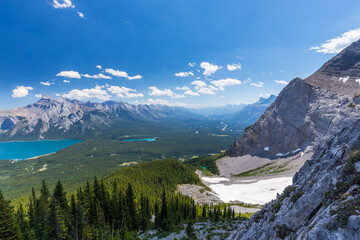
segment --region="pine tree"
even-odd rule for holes
[[[133,189],[130,183],[129,184],[126,193],[126,203],[128,219],[128,225],[129,229],[134,230],[138,229],[137,216],[136,208],[134,198],[134,194]]]
[[[64,215],[61,209],[61,204],[57,202],[56,198],[52,197],[49,208],[50,208],[49,215],[47,219],[47,229],[46,227],[47,232],[47,236],[46,236],[48,240],[59,240],[66,239],[66,236],[67,230],[65,222]]]
[[[21,239],[21,235],[19,227],[15,219],[14,212],[13,214],[13,209],[10,204],[10,202],[5,199],[1,191],[0,192],[0,239],[9,240],[14,240]]]

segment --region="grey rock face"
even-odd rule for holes
[[[246,130],[241,138],[237,141],[229,148],[228,153],[231,156],[241,156],[247,154],[272,158],[278,153],[287,154],[299,148],[305,150],[308,146],[311,149],[318,146],[321,142],[325,141],[345,127],[350,125],[360,117],[359,105],[360,99],[358,93],[360,93],[360,41],[354,43],[338,55],[328,62],[314,74],[308,78],[304,80],[297,78],[291,81],[281,92],[275,101],[265,112],[252,127]]]
[[[255,214],[244,227],[235,234],[231,235],[228,239],[356,239],[360,239],[360,114],[358,93],[360,89],[360,41],[353,44],[327,63],[317,72],[305,80],[296,79],[289,83],[274,102],[252,128],[245,132],[244,136],[229,149],[230,155],[257,154],[264,154],[262,148],[269,146],[269,156],[278,152],[287,152],[297,148],[310,148],[314,153],[313,157],[305,163],[293,178],[293,185],[285,189],[283,194],[273,201],[265,205],[262,210]]]
[[[355,125],[342,129],[338,135],[332,137],[320,147],[316,151],[314,155],[300,170],[294,177],[292,186],[287,188],[277,199],[268,204],[251,218],[246,226],[241,229],[236,235],[232,235],[229,239],[360,239],[360,196],[359,191],[360,173],[356,171],[349,173],[345,166],[348,164],[349,157],[355,149],[359,149],[360,145],[360,119],[353,124]],[[360,162],[360,156],[351,159],[354,164]]]

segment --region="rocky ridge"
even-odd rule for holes
[[[360,104],[360,99],[357,93],[360,92],[360,41],[354,43],[328,62],[310,77],[304,80],[297,78],[291,81],[281,92],[274,102],[264,113],[253,126],[246,130],[241,138],[237,141],[229,148],[228,153],[231,156],[242,156],[247,154],[272,158],[279,154],[284,156],[289,154],[298,149],[310,151],[320,144],[328,139],[332,136],[339,133],[343,128],[352,124],[359,118],[358,104]]]
[[[319,147],[313,157],[305,163],[305,164],[293,178],[293,185],[286,188],[283,194],[278,196],[277,199],[265,205],[263,209],[254,215],[247,224],[239,231],[235,234],[233,234],[227,239],[342,239],[360,239],[360,150],[360,119],[354,125],[342,129],[339,134],[330,138],[326,143]]]

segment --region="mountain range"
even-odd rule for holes
[[[57,99],[44,95],[40,100],[32,104],[6,111],[0,111],[0,139],[6,140],[11,139],[47,139],[70,138],[90,138],[93,136],[101,136],[114,130],[120,134],[127,134],[126,129],[138,127],[144,124],[166,121],[177,121],[193,119],[201,120],[205,120],[210,118],[200,114],[205,112],[191,110],[183,107],[177,107],[161,105],[135,105],[120,101],[107,101],[102,103],[90,102],[85,102],[67,99],[61,97]],[[229,112],[227,106],[217,108],[217,111],[222,113],[227,112],[226,114],[211,116],[210,120],[241,122],[243,127],[253,123],[265,110],[272,102],[276,96],[272,96],[267,99],[262,98],[257,102],[253,104],[238,106],[234,106]]]

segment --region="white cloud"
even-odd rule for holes
[[[35,97],[38,98],[42,98],[42,94],[35,94]]]
[[[48,81],[46,82],[41,82],[39,83],[46,86],[50,86],[52,84]]]
[[[288,85],[287,84],[289,83],[283,80],[275,80],[275,83],[280,84]]]
[[[79,73],[75,71],[62,71],[55,76],[59,76],[71,78],[75,78],[80,79],[81,77]]]
[[[101,65],[97,65],[96,68],[101,69],[102,69],[102,66]]]
[[[17,87],[17,88],[12,91],[12,97],[15,98],[21,98],[27,96],[29,94],[29,90],[33,90],[33,88],[32,87],[18,86]]]
[[[62,96],[65,98],[81,100],[96,98],[103,101],[110,100],[111,96],[107,93],[107,91],[103,89],[105,87],[96,85],[94,88],[88,89],[84,89],[80,90],[76,89],[71,90],[68,94],[63,94]]]
[[[210,87],[202,87],[198,89],[198,93],[209,95],[213,95],[216,93],[213,91],[218,89],[213,89]]]
[[[99,73],[101,74],[92,75],[86,74],[82,74],[82,76],[87,78],[102,79],[112,79],[112,77],[104,75],[105,74]]]
[[[174,75],[178,77],[183,77],[194,76],[193,72],[189,71],[190,72],[183,72],[175,73]]]
[[[64,83],[70,83],[70,81],[68,80],[63,80]]]
[[[360,28],[358,28],[346,32],[332,39],[327,40],[327,41],[319,46],[315,47],[311,47],[310,50],[316,50],[316,52],[320,53],[329,54],[338,53],[355,41],[359,40],[360,38]]]
[[[142,79],[142,76],[140,75],[133,76],[129,76],[127,72],[111,69],[105,69],[105,73],[106,72],[114,76],[120,77],[124,77],[130,80],[141,79]]]
[[[229,65],[228,63],[227,68],[228,71],[233,71],[239,69],[241,69],[241,64],[231,64]]]
[[[154,105],[159,105],[176,106],[184,106],[184,104],[182,103],[174,102],[170,102],[166,100],[162,99],[154,99],[151,98],[147,99],[147,104]]]
[[[191,82],[192,85],[196,85],[195,89],[196,87],[197,89],[203,87],[207,86],[208,85],[204,82],[200,80],[198,80]]]
[[[258,83],[250,83],[250,85],[256,87],[260,88],[263,87],[264,83],[259,81]]]
[[[214,65],[208,62],[202,62],[200,65],[200,67],[204,69],[203,75],[208,76],[210,76],[218,70],[222,68],[221,66]]]
[[[172,90],[168,89],[161,90],[154,86],[148,87],[148,89],[152,91],[148,94],[151,96],[168,96],[172,98],[177,98],[186,97],[183,95],[175,94]]]
[[[84,14],[83,13],[78,11],[79,12],[77,12],[80,18],[84,18]]]
[[[53,4],[51,5],[55,8],[60,8],[60,9],[64,8],[75,8],[75,6],[76,5],[72,4],[71,0],[53,0]]]
[[[108,91],[112,93],[117,95],[118,97],[123,98],[135,98],[141,97],[145,96],[141,93],[137,93],[137,91],[138,90],[125,87],[113,86],[111,86],[107,88]]]
[[[195,63],[190,62],[189,64],[188,62],[188,66],[193,67],[197,64]]]
[[[282,73],[286,72],[286,70],[281,69],[280,72]]]
[[[223,79],[211,81],[212,84],[216,86],[221,90],[224,90],[224,87],[239,85],[242,83],[240,80],[231,78],[225,78],[227,79]]]
[[[181,90],[185,91],[190,90],[190,88],[186,86],[182,86],[184,87],[176,87],[176,90]]]
[[[199,96],[200,94],[196,92],[193,92],[192,90],[188,90],[183,93],[186,95],[195,96]]]
[[[272,94],[264,93],[266,94],[261,94],[258,96],[265,98],[269,98],[271,95]]]

